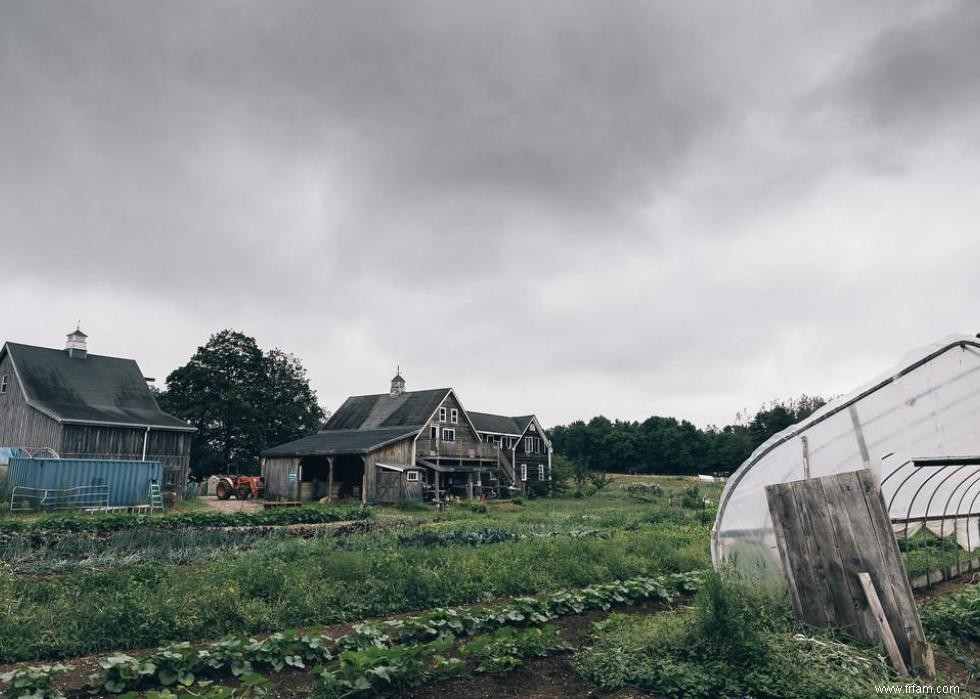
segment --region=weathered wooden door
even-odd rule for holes
[[[379,469],[378,475],[377,494],[378,501],[382,503],[393,503],[398,501],[401,493],[401,473]]]

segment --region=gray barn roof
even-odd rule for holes
[[[510,417],[492,414],[469,411],[467,412],[478,432],[489,432],[497,434],[514,435],[519,436],[524,433],[533,416]]]
[[[0,358],[9,353],[17,376],[23,388],[28,404],[62,423],[102,424],[114,426],[150,427],[184,431],[196,431],[193,427],[159,408],[136,362],[132,360],[89,354],[83,359],[69,357],[66,351],[7,342],[0,351]]]
[[[388,394],[378,394],[349,397],[332,416],[324,427],[324,431],[343,430],[367,430],[389,428],[403,428],[414,427],[420,429],[439,406],[449,392],[449,388],[416,391],[407,391],[395,396]]]
[[[268,449],[260,454],[264,457],[319,456],[327,456],[341,454],[365,454],[387,444],[415,436],[420,431],[418,427],[409,429],[402,427],[394,428],[366,430],[350,429],[325,431]]]

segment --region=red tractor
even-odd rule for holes
[[[264,479],[260,476],[219,476],[215,492],[218,500],[227,500],[233,496],[241,500],[245,500],[251,497],[257,499],[264,496]]]

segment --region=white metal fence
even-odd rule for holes
[[[105,510],[109,508],[109,502],[110,490],[108,485],[98,485],[59,489],[35,488],[20,486],[15,486],[12,490],[10,505],[10,511],[57,510],[69,510],[73,509],[86,510]]]

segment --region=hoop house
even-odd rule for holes
[[[729,480],[722,495],[712,535],[712,559],[716,566],[726,562],[741,568],[756,568],[769,575],[782,575],[765,492],[766,485],[869,468],[877,479],[898,537],[907,539],[924,527],[941,539],[952,537],[967,552],[980,547],[980,340],[965,336],[953,336],[909,354],[894,369],[849,394],[831,402],[805,420],[773,436],[753,452]]]

